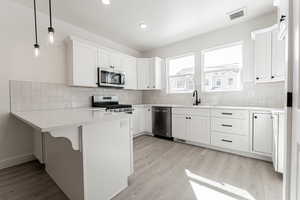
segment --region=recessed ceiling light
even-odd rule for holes
[[[147,28],[147,24],[146,24],[143,22],[142,21],[139,25],[141,29],[146,29]]]
[[[102,0],[102,3],[105,5],[109,5],[111,3],[110,0]]]

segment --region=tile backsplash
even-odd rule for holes
[[[240,106],[247,106],[270,107],[280,107],[280,108],[284,106],[285,90],[285,86],[284,82],[271,83],[265,84],[255,84],[251,82],[246,82],[248,83],[244,83],[244,87],[242,91],[229,92],[199,93],[202,103],[202,104],[211,105],[217,105]],[[145,91],[143,94],[143,103],[148,104],[153,104],[157,103],[164,104],[164,103],[169,104],[192,105],[192,93],[182,94],[168,94],[164,91]]]
[[[121,104],[171,104],[192,105],[192,94],[167,94],[165,90],[157,91],[141,91],[125,90],[106,88],[90,88],[72,87],[62,84],[45,83],[25,81],[10,81],[11,111],[18,111],[40,110],[53,109],[91,107],[91,95],[118,95]],[[242,106],[280,107],[284,106],[285,91],[283,82],[267,84],[261,84],[245,83],[243,91],[233,92],[205,93],[200,93],[202,104],[207,105],[219,105]]]
[[[45,83],[25,81],[10,81],[11,111],[23,111],[36,110],[55,109],[72,108],[87,107],[91,107],[91,95],[116,95],[119,97],[120,103],[127,104],[142,104],[142,91],[136,91],[105,88],[88,88],[72,87],[62,84]]]

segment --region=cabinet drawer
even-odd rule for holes
[[[250,135],[248,134],[249,126],[249,120],[234,119],[220,118],[212,118],[212,130],[215,131],[232,134],[241,135]]]
[[[213,132],[212,131],[211,140],[212,145],[223,148],[225,148],[240,151],[245,151],[249,152],[249,140],[248,136],[244,136],[232,135],[225,134]]]
[[[210,116],[210,110],[205,108],[201,109],[203,108],[192,109],[182,108],[173,108],[172,110],[172,114],[183,115],[193,115],[204,116],[208,116],[206,117]]]
[[[212,112],[212,116],[215,117],[223,118],[240,119],[248,119],[249,117],[249,112],[246,110],[240,110],[224,109],[213,109]]]

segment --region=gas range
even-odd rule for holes
[[[92,96],[92,107],[100,108],[104,108],[106,111],[107,112],[123,112],[131,114],[133,110],[132,105],[126,104],[119,104],[119,100],[117,96],[98,96],[94,95],[96,96]]]

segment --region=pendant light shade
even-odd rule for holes
[[[54,42],[54,32],[55,32],[53,27],[52,24],[52,5],[51,0],[49,0],[49,12],[50,26],[48,27],[48,31],[49,41],[52,45]]]
[[[37,27],[37,23],[36,8],[36,0],[33,0],[34,6],[34,23],[35,33],[35,37],[34,52],[35,56],[39,56],[39,49],[40,47],[38,43]]]

